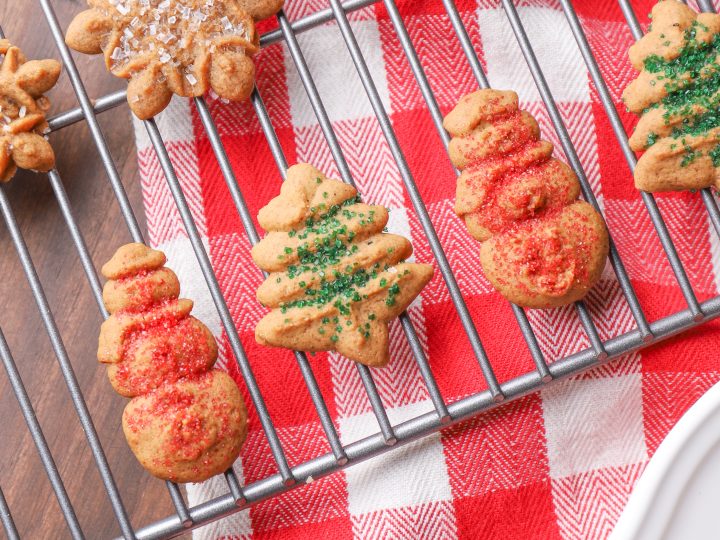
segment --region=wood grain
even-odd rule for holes
[[[46,175],[21,172],[4,188],[28,245],[127,510],[136,528],[171,514],[173,509],[163,482],[149,477],[135,461],[121,433],[120,418],[126,400],[113,393],[94,357],[101,318]],[[109,538],[119,535],[119,529],[29,288],[5,225],[0,221],[0,324],[5,334],[63,480],[87,538]],[[22,538],[69,538],[69,533],[4,371],[0,370],[0,481]],[[118,246],[130,240],[104,170],[87,127],[79,123],[51,135],[60,174],[97,269]],[[23,49],[30,58],[60,58],[37,0],[4,0],[0,2],[0,24],[8,38]],[[138,218],[144,223],[132,125],[127,107],[123,106],[100,115],[100,122]],[[101,58],[74,55],[91,97],[99,97],[126,85],[106,73]],[[67,73],[63,73],[57,86],[49,95],[53,104],[51,115],[78,106]],[[53,5],[63,28],[86,4],[81,0],[54,0]]]

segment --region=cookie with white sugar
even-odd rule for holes
[[[66,41],[71,48],[87,54],[104,54],[107,69],[118,77],[129,79],[127,96],[130,107],[139,119],[147,119],[161,112],[168,104],[173,94],[189,97],[202,95],[211,88],[220,97],[234,101],[245,100],[253,90],[255,69],[252,57],[258,51],[259,43],[254,21],[269,17],[281,9],[283,0],[86,0],[91,8],[76,15],[67,30]]]
[[[269,233],[251,250],[255,263],[270,274],[257,291],[258,300],[271,310],[256,326],[255,336],[259,344],[308,351],[336,351],[353,360],[372,367],[382,367],[389,362],[388,323],[404,311],[432,277],[433,269],[429,265],[404,262],[412,255],[412,246],[405,237],[382,232],[388,221],[388,211],[382,206],[363,204],[353,187],[326,176],[309,164],[297,164],[289,169],[279,195],[260,211],[258,218],[261,226]]]
[[[0,39],[0,182],[7,182],[13,177],[18,168],[47,172],[55,165],[55,156],[53,150],[45,136],[49,129],[45,115],[50,106],[49,100],[43,95],[56,84],[61,71],[61,64],[53,59],[35,60],[27,60],[20,49],[14,46],[6,39]]]

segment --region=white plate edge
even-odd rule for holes
[[[720,440],[720,382],[705,393],[680,419],[660,445],[635,486],[628,502],[610,537],[610,540],[656,540],[663,537],[673,517],[675,508],[679,499],[693,475],[701,464],[704,458]]]

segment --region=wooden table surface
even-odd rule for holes
[[[173,509],[163,482],[149,477],[135,461],[121,433],[120,418],[126,400],[113,392],[95,358],[98,329],[102,320],[46,175],[21,172],[4,188],[25,237],[125,505],[135,528],[171,514]],[[0,324],[5,334],[56,463],[87,538],[111,538],[120,532],[52,349],[6,227],[0,221]],[[69,538],[68,531],[4,370],[0,370],[0,486],[5,494],[22,538]],[[97,269],[119,245],[131,241],[87,126],[78,123],[49,137],[57,155],[57,167]],[[60,58],[37,0],[0,0],[0,24],[8,38],[23,49],[30,58]],[[132,125],[127,107],[122,106],[98,117],[138,218],[144,223]],[[124,87],[125,82],[106,74],[101,58],[74,55],[92,99]],[[53,104],[50,115],[78,106],[67,73],[63,73],[56,88],[49,95]],[[56,0],[52,2],[64,29],[73,15],[85,7],[84,0]]]

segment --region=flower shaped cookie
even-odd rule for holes
[[[57,61],[49,59],[27,61],[19,48],[12,46],[8,40],[0,38],[0,182],[7,182],[13,177],[18,167],[46,172],[54,166],[55,160],[53,149],[44,137],[48,127],[44,114],[49,108],[50,102],[43,94],[55,85],[60,73],[61,67]]]
[[[281,8],[283,0],[88,0],[89,9],[78,14],[67,29],[66,41],[71,48],[86,54],[104,54],[107,69],[116,76],[129,80],[127,95],[130,107],[139,118],[147,119],[162,111],[166,107],[174,93],[186,97],[202,95],[211,87],[220,97],[235,101],[246,99],[253,89],[255,71],[252,56],[257,52],[259,44],[254,21],[270,16]]]

